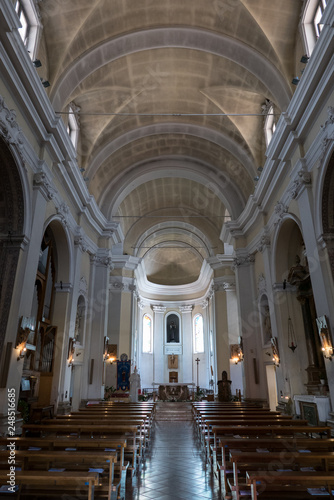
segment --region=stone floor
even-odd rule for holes
[[[165,421],[156,421],[154,434],[150,450],[146,455],[145,463],[140,475],[127,481],[125,500],[176,500],[180,499],[199,500],[214,500],[220,498],[218,482],[206,465],[194,435],[192,422],[186,421],[171,422]]]

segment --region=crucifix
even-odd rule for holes
[[[198,370],[199,366],[198,367],[200,360],[198,357],[195,361],[196,361],[197,365],[197,383],[196,392],[199,393],[199,374]]]

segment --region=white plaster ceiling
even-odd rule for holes
[[[267,98],[273,102],[278,113],[285,110],[292,95],[291,83],[295,62],[295,40],[302,3],[298,0],[282,0],[275,2],[263,0],[61,0],[41,0],[40,5],[43,28],[41,51],[51,84],[49,95],[56,111],[66,112],[71,101],[80,108],[80,137],[78,147],[78,162],[85,169],[84,176],[89,178],[88,187],[106,217],[120,222],[125,236],[124,251],[144,258],[148,278],[155,282],[179,285],[197,279],[204,259],[217,253],[223,253],[220,235],[226,207],[234,219],[241,214],[253,190],[257,168],[264,163],[265,146],[262,116],[244,116],[261,113],[261,106]],[[197,239],[194,245],[193,235],[205,242],[201,250]],[[243,116],[220,116],[224,112]],[[123,116],[111,113],[126,113],[132,116]],[[138,249],[138,243],[147,248]]]

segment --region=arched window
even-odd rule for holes
[[[79,108],[72,103],[69,107],[68,121],[67,126],[67,131],[70,137],[72,143],[75,149],[77,148],[78,139],[79,133],[79,126],[76,114],[75,112],[79,110],[81,108]]]
[[[147,314],[146,313],[143,317],[143,353],[151,353],[152,351],[152,321],[151,317]]]
[[[314,48],[316,42],[322,30],[323,26],[320,22],[327,4],[329,0],[307,0],[305,4],[305,8],[302,17],[302,29],[306,51],[308,56],[310,56]]]
[[[200,353],[204,352],[204,336],[203,319],[203,315],[199,314],[195,316],[194,321],[194,352],[196,353]]]
[[[266,145],[268,146],[271,140],[276,128],[276,124],[274,118],[275,118],[274,113],[274,107],[270,105],[267,116],[265,120],[265,125],[264,127],[265,131],[265,135]]]
[[[15,9],[18,16],[21,24],[21,28],[19,28],[19,32],[24,44],[28,51],[30,57],[34,60],[36,56],[37,52],[37,47],[38,43],[39,33],[41,29],[41,25],[36,7],[36,6],[33,0],[16,0],[15,5]]]

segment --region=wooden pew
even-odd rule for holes
[[[61,472],[63,473],[40,471],[15,471],[15,483],[20,486],[18,494],[20,495],[22,490],[22,486],[34,486],[34,496],[39,496],[44,497],[53,493],[59,497],[62,493],[73,492],[78,487],[81,491],[87,489],[87,496],[88,500],[94,500],[94,487],[99,483],[99,474],[94,472],[81,472],[77,471],[73,472]],[[0,471],[0,484],[7,484],[8,476],[7,477],[8,471]]]
[[[90,438],[98,437],[109,437],[122,436],[127,438],[127,448],[132,450],[133,461],[129,468],[133,473],[140,465],[143,454],[142,456],[142,446],[141,425],[137,424],[101,424],[93,424],[87,425],[84,420],[82,423],[76,424],[71,424],[51,423],[46,425],[44,424],[24,424],[22,427],[22,435],[25,436],[27,432],[33,433],[37,433],[40,437],[45,436],[49,436],[53,434],[58,435],[71,435],[75,434],[80,439],[83,435],[90,436]]]
[[[334,439],[318,439],[294,437],[295,438],[280,438],[274,437],[269,440],[261,438],[248,438],[220,437],[218,449],[220,451],[219,455],[215,457],[215,462],[217,469],[219,475],[232,467],[231,463],[228,460],[230,450],[238,450],[247,452],[265,449],[270,452],[284,450],[290,452],[304,450],[306,453],[310,451],[315,452],[323,452],[334,451]]]
[[[37,464],[42,464],[43,469],[49,470],[52,467],[65,467],[68,472],[74,472],[85,466],[87,470],[90,467],[107,469],[107,483],[105,486],[101,480],[98,488],[100,495],[103,491],[109,500],[112,498],[116,500],[117,498],[120,485],[120,481],[114,482],[114,465],[117,460],[116,452],[94,451],[95,450],[83,451],[27,450],[15,450],[15,461],[17,465],[21,464],[23,470],[32,470],[30,466],[34,466],[33,473]],[[8,466],[8,451],[0,451],[0,462]]]
[[[313,472],[294,471],[290,472],[282,472],[276,475],[267,473],[262,471],[256,472],[251,471],[246,473],[246,481],[251,487],[252,500],[260,500],[267,497],[266,492],[269,494],[269,499],[278,500],[287,496],[289,499],[296,498],[300,498],[304,500],[308,498],[316,500],[326,498],[334,499],[331,492],[334,487],[334,473],[321,471]],[[307,494],[307,488],[327,486],[329,493],[327,496],[319,495],[321,496],[311,495]],[[276,486],[276,496],[272,495]],[[298,488],[293,488],[295,484]],[[299,496],[300,492],[304,496]]]
[[[213,428],[216,426],[221,426],[223,425],[228,426],[236,432],[238,432],[239,427],[246,427],[265,426],[270,427],[277,426],[284,427],[305,426],[309,423],[305,420],[298,420],[290,418],[288,419],[281,419],[280,417],[272,416],[268,416],[262,418],[258,417],[255,421],[253,417],[233,418],[233,419],[222,417],[219,419],[203,419],[203,421],[200,425],[200,430],[203,444],[206,448],[206,454],[208,459],[212,464],[211,443],[213,443],[215,449],[218,443],[214,439]]]
[[[334,463],[334,452],[313,452],[307,453],[296,451],[283,450],[274,452],[265,452],[230,450],[230,461],[232,462],[234,483],[232,487],[238,500],[240,491],[239,485],[240,483],[240,474],[252,471],[257,472],[259,469],[262,473],[267,470],[267,478],[277,475],[279,476],[281,472],[285,473],[287,468],[293,470],[297,468],[299,471],[301,466],[316,467],[324,471],[333,471]]]
[[[59,438],[14,437],[12,438],[0,437],[0,446],[6,450],[9,443],[15,444],[15,450],[23,450],[27,451],[30,448],[41,448],[35,451],[50,451],[54,450],[59,451],[66,451],[70,448],[74,448],[78,451],[99,451],[114,450],[117,455],[117,460],[114,465],[115,476],[120,484],[120,491],[125,492],[126,482],[126,476],[129,464],[124,462],[124,455],[127,444],[126,438],[121,436],[114,438],[101,438],[87,439],[75,437]],[[135,469],[137,452],[136,448],[130,448],[130,467]]]

